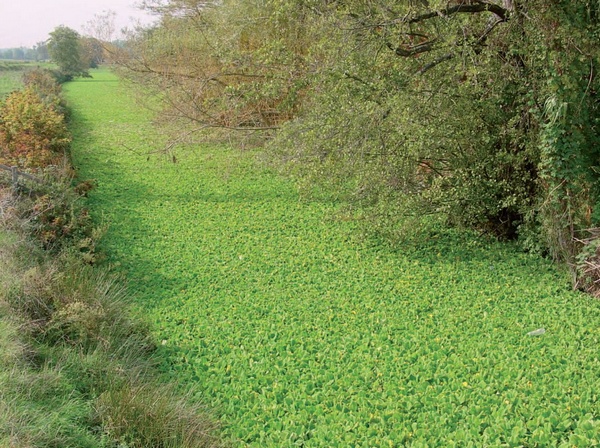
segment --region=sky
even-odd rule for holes
[[[94,19],[94,15],[110,10],[117,13],[115,23],[117,31],[132,23],[132,18],[146,24],[152,22],[152,17],[141,11],[134,6],[136,0],[0,0],[0,48],[32,47],[37,43],[46,40],[50,32],[61,24],[84,34],[82,27],[88,22]]]

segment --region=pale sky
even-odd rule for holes
[[[101,14],[106,11],[111,10],[117,13],[115,23],[118,35],[120,29],[132,23],[132,18],[141,20],[145,24],[150,23],[152,18],[135,7],[136,0],[0,0],[0,48],[32,47],[38,42],[46,40],[50,32],[59,25],[65,25],[83,34],[82,26],[93,19],[95,14]]]

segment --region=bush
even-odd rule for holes
[[[23,76],[23,82],[26,87],[32,87],[40,97],[61,97],[61,88],[52,74],[49,70],[40,69],[36,69],[26,72]]]
[[[0,163],[27,168],[39,168],[51,165],[59,165],[64,163],[65,155],[70,139],[63,115],[58,111],[55,103],[47,104],[36,91],[34,87],[30,86],[21,91],[14,92],[7,98],[0,110]]]
[[[26,72],[23,76],[23,82],[26,87],[31,87],[40,97],[44,102],[66,117],[69,115],[64,99],[62,98],[61,87],[55,75],[52,71],[45,69],[36,69]]]
[[[48,183],[34,184],[31,189],[23,189],[15,191],[5,190],[1,202],[4,209],[2,220],[5,226],[9,228],[19,228],[25,231],[46,249],[55,253],[66,247],[79,254],[85,263],[94,263],[96,260],[95,243],[102,232],[100,228],[95,228],[87,210],[82,201],[82,196],[89,190],[89,183],[85,182],[72,187],[71,182],[66,180],[52,181],[48,179]]]

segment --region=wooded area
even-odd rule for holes
[[[577,2],[549,0],[519,1],[334,1],[330,0],[209,2],[194,0],[178,0],[167,3],[147,1],[145,6],[160,16],[160,25],[145,32],[119,59],[122,74],[154,91],[164,104],[162,116],[166,122],[192,122],[192,132],[215,128],[251,132],[262,131],[274,155],[295,173],[311,183],[330,183],[354,204],[367,211],[372,226],[392,235],[413,217],[432,214],[445,217],[450,224],[468,226],[509,239],[518,239],[526,249],[546,253],[573,266],[586,230],[595,226],[600,218],[598,203],[598,110],[599,2],[590,0]]]

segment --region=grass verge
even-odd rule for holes
[[[21,88],[23,85],[23,75],[29,71],[42,67],[43,68],[49,68],[54,66],[48,63],[41,63],[22,61],[4,61],[0,60],[0,100],[6,97],[10,93]]]
[[[200,405],[192,405],[177,388],[161,380],[157,367],[160,360],[147,321],[133,310],[123,280],[96,266],[95,242],[98,236],[82,203],[81,188],[73,188],[70,178],[55,171],[44,176],[40,170],[35,174],[45,179],[44,183],[14,186],[0,180],[0,447],[109,448],[176,448],[220,446],[215,424]]]

